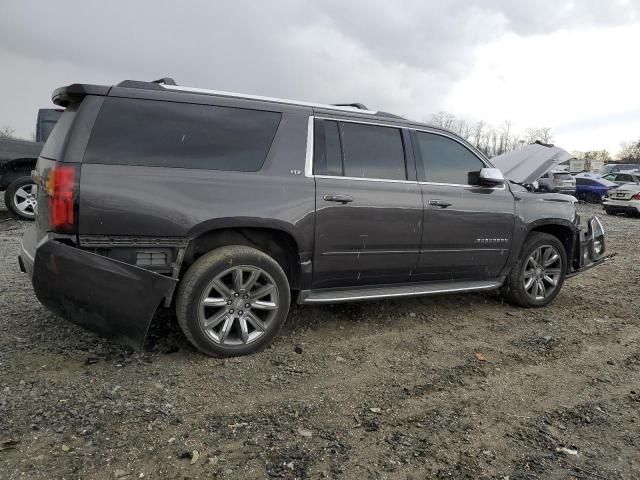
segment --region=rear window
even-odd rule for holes
[[[93,129],[84,162],[91,163],[240,171],[257,171],[262,167],[275,136],[281,117],[281,113],[227,107],[132,99],[106,98]]]
[[[555,173],[554,175],[555,179],[560,180],[572,180],[573,178],[570,174],[566,173]]]
[[[39,156],[41,156],[51,160],[62,160],[62,155],[67,142],[68,134],[73,124],[77,111],[78,105],[75,104],[68,107],[60,117],[47,139]]]

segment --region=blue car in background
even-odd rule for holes
[[[580,200],[590,203],[601,203],[603,198],[609,190],[616,188],[620,186],[614,182],[605,179],[596,174],[582,173],[575,176],[576,184],[576,197]]]

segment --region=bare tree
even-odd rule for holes
[[[528,143],[533,143],[537,141],[544,143],[550,143],[553,141],[553,137],[551,133],[551,128],[547,127],[543,127],[539,128],[527,128],[525,131],[525,136]]]
[[[550,127],[532,128],[526,129],[524,135],[512,133],[512,121],[505,121],[501,127],[495,127],[481,120],[472,125],[463,119],[458,119],[452,114],[441,110],[432,116],[430,123],[435,126],[447,129],[457,134],[472,144],[488,156],[493,157],[522,147],[527,144],[539,141],[550,144],[553,140],[553,136]]]
[[[12,139],[17,137],[14,136],[16,130],[8,126],[4,126],[0,128],[0,138]]]
[[[622,160],[629,162],[640,162],[640,139],[636,140],[638,141],[624,142],[622,143],[620,152],[618,153],[618,157]]]

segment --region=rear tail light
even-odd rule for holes
[[[46,189],[49,201],[49,207],[50,225],[54,231],[68,233],[73,232],[75,223],[75,196],[77,181],[77,174],[75,166],[57,164],[52,170],[47,178]]]
[[[640,200],[640,193],[638,193],[632,196],[632,200]]]

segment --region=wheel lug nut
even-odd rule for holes
[[[251,305],[248,303],[246,303],[245,306],[245,308],[250,308]]]
[[[231,305],[232,303],[231,299],[230,301],[229,299],[227,302],[228,305]]]
[[[234,311],[234,309],[229,309],[229,313],[233,313]]]
[[[234,296],[237,297],[240,295],[237,293],[235,293]]]
[[[241,310],[239,310],[238,313],[239,315],[243,315],[244,312]]]

